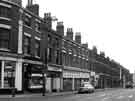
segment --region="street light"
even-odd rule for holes
[[[12,91],[11,94],[12,92],[12,97],[15,97],[15,91],[14,78],[14,68],[11,69],[11,73],[12,77],[11,75],[12,79],[11,78],[12,82]]]
[[[42,75],[43,79],[42,77],[43,83],[43,90],[42,88],[43,92],[42,90],[42,96],[45,96],[46,88],[45,84],[46,86],[46,82],[45,77],[46,79],[45,68],[47,66],[43,65]]]

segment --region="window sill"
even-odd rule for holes
[[[0,48],[0,51],[5,51],[9,52],[11,50],[4,48]]]
[[[31,29],[33,28],[29,26],[25,24],[24,23],[24,27],[28,27],[27,28]]]
[[[4,20],[11,21],[11,19],[6,17],[0,17],[0,20]]]
[[[32,55],[24,53],[24,56],[26,56],[30,57]]]
[[[37,30],[35,30],[36,32],[41,34],[41,31]]]
[[[34,56],[39,59],[41,58],[38,56]]]

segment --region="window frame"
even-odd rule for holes
[[[11,33],[9,29],[5,29],[5,28],[0,28],[1,35],[0,35],[0,47],[1,49],[9,49],[10,46],[10,33]],[[5,42],[7,43],[5,44]],[[6,31],[4,32],[4,31]],[[3,32],[2,31],[3,31]],[[3,34],[2,33],[3,33]],[[6,35],[5,35],[6,34]]]
[[[31,53],[31,36],[29,36],[25,34],[24,37],[23,41],[24,39],[24,44],[23,47],[24,45],[23,49],[23,53],[26,55],[30,55]],[[28,39],[28,43],[26,45],[25,42],[26,37]],[[25,52],[25,48],[27,48],[27,52]]]

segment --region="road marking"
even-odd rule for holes
[[[106,97],[101,100],[104,101],[110,98],[108,97]]]
[[[131,98],[134,97],[132,96],[134,95],[131,95],[127,97]]]
[[[117,99],[121,99],[125,97],[124,96],[121,96],[117,97]]]
[[[102,97],[106,95],[105,93],[100,95],[97,97]]]

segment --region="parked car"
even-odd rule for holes
[[[131,82],[127,82],[125,86],[125,88],[133,88],[133,83]]]
[[[80,87],[78,91],[78,93],[91,93],[95,91],[95,89],[93,85],[88,82],[83,82]]]

